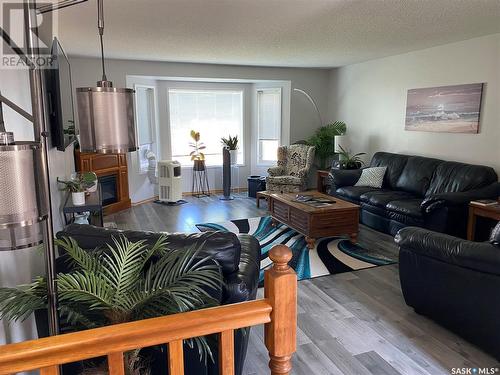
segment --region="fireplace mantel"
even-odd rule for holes
[[[129,196],[128,177],[128,170],[126,154],[108,154],[86,153],[82,153],[78,150],[75,150],[75,166],[77,171],[93,171],[98,177],[111,176],[116,176],[117,182],[117,203],[112,203],[104,207],[104,213],[109,214],[117,212],[131,207],[131,201]]]

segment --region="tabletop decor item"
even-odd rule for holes
[[[89,175],[77,173],[69,181],[61,180],[57,177],[57,182],[64,186],[59,190],[71,192],[72,201],[75,206],[84,205],[85,203],[85,196],[87,189],[94,185],[94,181],[89,179],[91,176]]]

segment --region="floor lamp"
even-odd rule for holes
[[[36,0],[24,0],[24,28],[26,53],[12,41],[8,33],[0,28],[2,38],[28,66],[32,107],[32,114],[28,113],[0,93],[0,169],[3,175],[0,184],[0,250],[15,250],[32,246],[44,242],[48,299],[49,335],[59,334],[59,325],[57,309],[57,296],[53,218],[51,207],[50,174],[48,156],[48,128],[45,119],[45,109],[42,67],[36,65],[39,51],[36,14],[48,12],[84,2],[86,0],[65,0],[37,10]],[[129,89],[114,89],[104,74],[104,52],[102,46],[102,39],[104,28],[104,21],[102,0],[98,0],[98,17],[103,69],[103,78],[97,88],[87,88],[78,93],[79,117],[80,132],[87,135],[81,142],[82,150],[94,152],[125,152],[138,150],[133,101],[134,91]],[[6,132],[1,111],[2,105],[6,105],[33,123],[34,142],[16,142],[13,134]]]

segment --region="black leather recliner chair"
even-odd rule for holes
[[[399,267],[401,286],[406,303],[418,313],[429,317],[487,351],[500,360],[500,301],[499,297],[500,285],[500,222],[493,231],[490,242],[471,242],[420,228],[410,227],[400,230],[396,237],[396,241],[399,246]]]
[[[222,296],[213,296],[219,299],[221,304],[231,304],[255,299],[258,287],[260,264],[260,244],[255,238],[249,235],[237,235],[227,232],[204,232],[200,233],[185,234],[181,233],[167,234],[168,243],[172,248],[187,247],[197,244],[204,244],[200,256],[212,256],[220,266],[224,280]],[[85,225],[72,224],[57,234],[58,239],[64,236],[73,238],[81,248],[91,251],[97,248],[112,244],[112,236],[123,235],[131,241],[145,240],[147,244],[154,244],[162,233],[135,231],[123,231],[101,228]],[[217,346],[215,343],[212,349],[215,359],[215,364],[208,359],[207,364],[200,362],[197,350],[184,346],[185,375],[219,375]],[[235,331],[235,373],[241,375],[246,354],[249,337],[249,329]],[[164,373],[166,369],[166,353],[162,354],[153,359],[153,373]],[[57,259],[57,266],[58,272],[64,272],[68,266],[63,255]],[[38,314],[37,322],[41,327],[45,325]],[[75,373],[70,369],[64,373]]]
[[[378,152],[372,157],[370,167],[387,167],[382,189],[352,186],[358,181],[362,170],[344,170],[332,169],[329,180],[331,195],[361,205],[360,222],[377,230],[394,235],[402,228],[408,226],[416,226],[465,238],[468,213],[468,205],[471,200],[497,198],[500,194],[500,186],[496,172],[491,167],[460,163],[424,157]]]

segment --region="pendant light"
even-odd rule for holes
[[[107,80],[105,69],[103,40],[104,30],[104,23],[103,0],[98,0],[98,26],[101,49],[102,79],[97,82],[97,87],[76,88],[80,138],[80,148],[82,152],[111,153],[125,153],[137,150],[137,137],[135,124],[134,103],[134,90],[126,88],[114,88],[112,82]]]

